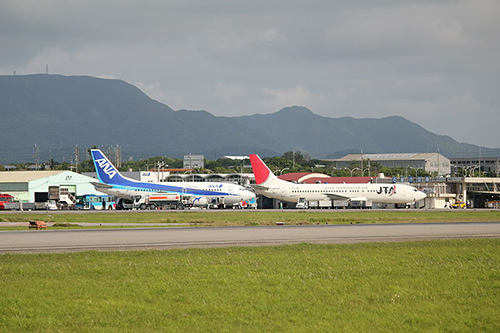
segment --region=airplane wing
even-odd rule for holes
[[[329,200],[346,200],[363,201],[367,201],[367,198],[365,197],[353,197],[337,194],[339,193],[323,193],[326,195],[331,199]]]
[[[329,200],[343,200],[350,199],[350,197],[337,194],[338,193],[332,194],[334,193],[323,193],[326,195],[331,199]]]

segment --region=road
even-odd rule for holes
[[[344,225],[284,226],[250,227],[231,227],[209,228],[202,227],[125,229],[83,230],[50,230],[0,231],[0,252],[52,252],[98,250],[112,250],[180,248],[198,247],[247,246],[290,244],[305,242],[316,243],[345,243],[368,242],[401,241],[412,240],[490,237],[500,238],[500,222],[486,222],[482,223],[448,223],[416,224]]]

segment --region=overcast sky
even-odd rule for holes
[[[495,148],[500,148],[500,0],[449,1],[445,0],[357,0],[346,1],[324,0],[255,0],[251,1],[209,0],[113,0],[0,0],[0,75],[44,73],[48,64],[50,74],[81,75],[122,79],[138,87],[151,97],[176,109],[205,110],[217,116],[234,116],[276,112],[286,106],[301,105],[320,115],[331,117],[379,118],[395,115],[402,116],[437,134],[448,135],[459,141]]]

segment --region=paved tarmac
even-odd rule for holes
[[[284,226],[247,227],[230,227],[210,228],[206,227],[176,228],[154,228],[74,230],[36,230],[14,231],[0,231],[0,252],[55,252],[97,250],[117,250],[203,247],[248,246],[291,244],[304,242],[317,243],[344,243],[401,241],[434,239],[500,237],[500,222],[469,223],[395,224],[345,225]]]

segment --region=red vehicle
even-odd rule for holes
[[[0,210],[5,210],[4,203],[9,203],[13,202],[14,197],[8,194],[0,194]]]

